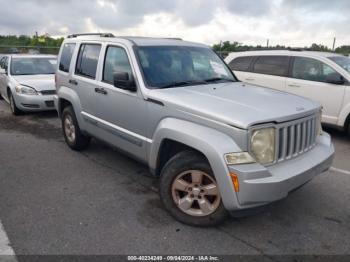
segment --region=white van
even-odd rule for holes
[[[225,61],[240,81],[288,92],[309,98],[319,102],[323,105],[323,113],[322,122],[328,124],[343,128],[350,134],[350,58],[333,53],[305,51],[274,50],[272,51],[253,51],[230,53]]]

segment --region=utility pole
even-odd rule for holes
[[[222,40],[220,40],[220,45],[219,52],[221,57],[223,57],[222,54]]]
[[[267,44],[266,46],[268,49],[269,45],[269,39],[267,39]]]
[[[332,52],[333,51],[335,50],[336,37],[334,37],[333,42]]]

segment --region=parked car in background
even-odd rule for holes
[[[248,83],[276,89],[292,93],[312,99],[321,103],[323,107],[323,113],[322,122],[328,124],[341,128],[347,131],[350,137],[350,58],[333,53],[304,51],[289,51],[254,51],[231,53],[225,60],[238,78],[240,80]]]
[[[224,220],[229,212],[235,212],[263,205],[286,197],[290,191],[299,187],[330,167],[335,152],[329,136],[320,129],[320,104],[298,96],[238,82],[228,67],[212,49],[205,45],[174,39],[164,39],[129,37],[114,37],[110,34],[96,35],[72,35],[64,40],[59,54],[56,87],[55,105],[61,118],[63,135],[68,146],[75,150],[82,150],[88,146],[91,137],[95,137],[126,152],[131,156],[147,164],[153,174],[160,177],[160,198],[168,212],[183,223],[200,226],[214,225]]]
[[[0,61],[0,97],[6,100],[10,105],[11,110],[14,115],[17,115],[24,111],[36,111],[55,110],[54,105],[53,96],[55,92],[54,74],[56,69],[57,57],[50,55],[23,55],[17,54],[3,57]]]
[[[14,47],[12,49],[11,47],[8,51],[8,53],[12,54],[16,54],[20,53],[18,49]]]

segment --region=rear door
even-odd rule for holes
[[[76,112],[81,115],[83,119],[82,127],[81,128],[94,136],[98,131],[98,129],[96,125],[96,121],[92,121],[91,118],[86,117],[86,114],[93,116],[96,114],[95,109],[95,92],[94,90],[97,85],[97,71],[101,48],[101,44],[97,43],[83,42],[81,43],[77,43],[76,51],[72,58],[74,62],[71,67],[71,73],[67,79],[68,79],[67,87],[74,90],[78,94],[79,100],[81,107],[81,112]]]
[[[343,101],[345,89],[345,85],[334,84],[326,82],[329,76],[337,76],[340,78],[341,76],[333,67],[317,59],[305,57],[296,57],[293,58],[290,75],[287,81],[287,88],[288,92],[292,93],[312,99],[321,103],[323,107],[323,122],[333,124],[337,123]]]
[[[283,91],[287,91],[285,86],[286,82],[286,78],[288,74],[289,64],[289,56],[275,56],[257,56],[253,62],[250,69],[246,74],[245,79],[242,81],[260,86],[271,88]]]

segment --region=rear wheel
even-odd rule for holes
[[[17,116],[18,115],[22,114],[23,112],[19,109],[17,108],[15,100],[11,92],[9,92],[9,97],[10,107],[12,114]]]
[[[90,137],[86,136],[82,133],[80,129],[73,109],[72,106],[67,106],[69,107],[64,108],[62,115],[62,127],[65,140],[69,147],[75,150],[79,151],[84,149],[88,146],[90,141]]]
[[[216,225],[222,222],[226,219],[228,214],[223,205],[218,186],[210,166],[206,159],[198,153],[191,151],[185,151],[179,153],[169,160],[161,172],[160,185],[160,197],[164,205],[171,215],[181,222],[187,224],[197,226],[211,226]]]

